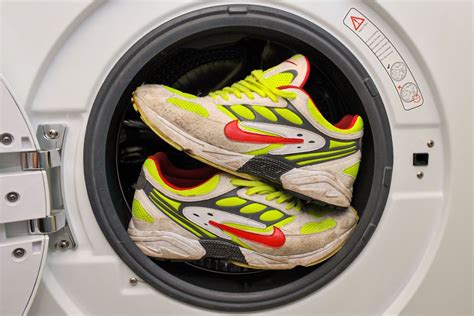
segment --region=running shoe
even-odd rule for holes
[[[176,148],[203,162],[239,176],[250,179],[262,179],[275,183],[305,199],[313,199],[341,207],[349,207],[352,197],[352,187],[358,172],[361,155],[361,140],[363,133],[363,119],[357,115],[347,115],[334,125],[325,119],[303,87],[309,75],[310,64],[304,55],[297,55],[266,71],[254,70],[247,78],[221,90],[215,91],[204,97],[199,97],[162,85],[142,85],[135,90],[132,99],[134,108],[140,113],[143,120],[153,131]]]
[[[195,169],[182,169],[173,165],[165,153],[158,153],[145,161],[137,186],[132,205],[132,218],[129,224],[128,234],[145,255],[161,259],[184,260],[188,261],[206,258],[213,258],[229,261],[242,266],[258,269],[290,269],[296,266],[311,266],[328,258],[338,251],[351,234],[358,220],[357,214],[352,207],[344,209],[325,208],[314,204],[303,204],[301,200],[287,192],[278,190],[269,184],[260,181],[242,179],[208,166]]]

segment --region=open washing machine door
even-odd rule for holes
[[[15,101],[3,78],[0,78],[0,91],[1,109],[0,124],[1,128],[0,161],[0,233],[0,315],[19,315],[27,312],[35,296],[48,252],[48,245],[61,249],[74,248],[75,244],[66,225],[66,217],[62,204],[60,177],[61,151],[66,129],[64,125],[43,125],[38,127],[37,134],[33,133],[28,118]],[[54,235],[52,244],[49,235]]]

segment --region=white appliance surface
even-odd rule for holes
[[[258,314],[287,315],[393,314],[412,315],[466,315],[472,313],[472,89],[472,2],[411,1],[374,2],[260,1],[242,2],[271,6],[296,14],[324,28],[351,50],[372,77],[384,101],[392,130],[394,150],[394,165],[391,189],[386,208],[374,235],[357,259],[333,281],[313,294],[291,304]],[[78,245],[77,250],[50,250],[46,256],[47,238],[35,237],[30,241],[37,244],[35,255],[44,251],[44,267],[40,257],[34,258],[42,278],[20,309],[32,315],[104,315],[108,314],[201,315],[216,313],[174,301],[140,280],[136,286],[130,286],[128,278],[137,277],[114,252],[98,226],[89,203],[82,169],[84,138],[89,113],[100,86],[115,63],[139,38],[166,21],[190,11],[214,5],[236,3],[232,1],[174,1],[49,1],[2,1],[0,5],[1,41],[0,73],[16,103],[31,123],[34,132],[39,124],[60,123],[69,126],[63,152],[63,192],[65,208]],[[353,8],[367,18],[388,37],[408,65],[422,97],[417,108],[407,111],[408,103],[403,103],[385,69],[376,56],[344,21],[344,16]],[[430,152],[430,163],[420,180],[416,175],[419,169],[411,164],[412,152]],[[14,280],[3,265],[0,278],[9,282],[0,287],[1,303],[8,299],[8,287],[14,286]],[[0,222],[0,249],[7,249],[7,234]],[[435,140],[433,149],[426,146],[428,140]]]

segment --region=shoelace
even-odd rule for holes
[[[268,201],[276,200],[277,204],[287,203],[286,210],[293,208],[297,211],[301,211],[302,204],[301,200],[287,192],[282,191],[278,190],[272,186],[264,182],[254,180],[232,179],[231,182],[233,185],[238,186],[247,187],[246,194],[249,195],[258,194],[263,195],[267,195],[265,199]]]
[[[238,99],[242,98],[242,92],[250,99],[254,99],[253,93],[257,93],[259,95],[264,98],[268,97],[274,102],[278,101],[278,96],[285,98],[292,99],[296,97],[295,93],[281,90],[269,84],[263,77],[263,70],[253,70],[251,74],[244,79],[237,82],[228,87],[209,93],[209,97],[210,96],[215,99],[221,96],[225,101],[229,100],[229,94],[234,94]]]

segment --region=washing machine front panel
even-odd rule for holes
[[[25,114],[17,104],[4,79],[0,75],[0,95],[1,105],[0,128],[0,259],[0,315],[17,315],[27,312],[37,290],[43,267],[47,257],[49,237],[41,232],[37,225],[50,217],[49,185],[44,165],[46,157],[41,154],[39,144]]]
[[[401,33],[397,22],[380,4],[368,5],[359,3],[273,2],[259,1],[251,4],[266,5],[296,14],[322,27],[347,47],[358,59],[370,75],[385,104],[390,123],[394,149],[394,161],[390,193],[384,213],[369,243],[353,263],[333,281],[315,293],[290,305],[275,309],[272,313],[306,313],[310,310],[315,313],[366,313],[379,314],[390,308],[394,312],[402,307],[393,303],[406,286],[417,287],[410,280],[426,272],[437,244],[443,228],[447,190],[446,174],[449,150],[446,130],[442,131],[443,117],[440,113],[439,94],[433,93],[432,84],[436,79],[423,66],[423,57],[429,58],[429,51],[422,56],[413,47],[409,34]],[[142,311],[159,311],[165,314],[178,310],[191,314],[199,314],[202,310],[182,304],[163,295],[143,282],[131,287],[128,280],[136,275],[118,257],[107,242],[95,220],[88,198],[82,166],[84,141],[89,113],[100,86],[121,56],[141,37],[166,21],[193,10],[209,7],[208,2],[174,1],[134,4],[114,2],[78,8],[61,8],[75,16],[65,30],[58,38],[45,58],[37,63],[35,78],[24,83],[14,79],[13,89],[21,92],[20,99],[29,101],[22,105],[34,125],[62,122],[68,126],[69,131],[64,150],[64,174],[63,179],[65,204],[79,247],[74,251],[52,253],[48,259],[48,267],[43,279],[45,296],[63,292],[61,300],[53,297],[60,309],[68,313],[75,311],[86,313],[112,313],[112,308],[123,313],[133,313],[138,301]],[[389,70],[354,28],[369,22],[365,27],[380,31],[403,59],[406,69],[401,65]],[[394,83],[408,67],[416,83],[416,89],[409,85],[398,89]],[[425,167],[413,166],[413,153],[429,153],[429,165]],[[417,88],[421,92],[424,104],[408,110],[403,100],[412,100]],[[2,69],[6,77],[14,75],[13,64]],[[354,8],[362,15],[348,22]],[[90,284],[87,280],[94,280],[95,291],[90,291]],[[413,37],[419,37],[422,30],[413,30]],[[401,6],[389,10],[404,10]],[[112,33],[106,25],[114,28]]]

